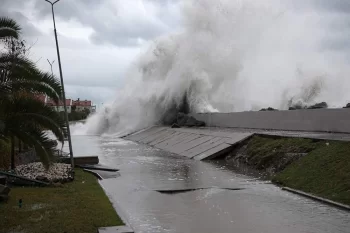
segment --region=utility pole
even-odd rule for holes
[[[57,0],[54,2],[52,2],[48,0],[44,0],[47,2],[51,4],[53,21],[54,29],[54,33],[55,37],[57,54],[59,67],[60,76],[62,88],[62,101],[64,106],[65,118],[68,136],[69,148],[71,163],[72,168],[74,168],[74,161],[72,145],[71,138],[69,123],[67,110],[65,93],[63,77],[62,70],[60,55],[58,42],[57,35],[55,20],[54,9],[54,4],[55,4],[61,0]]]

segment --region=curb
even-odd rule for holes
[[[106,195],[110,201],[113,207],[118,215],[125,225],[124,227],[127,227],[127,229],[131,229],[133,232],[133,229],[130,223],[127,218],[125,213],[119,205],[118,203],[112,201],[110,197],[107,193],[106,189],[104,187],[100,181],[99,183],[103,190]]]
[[[94,171],[87,169],[83,169],[83,171],[87,172],[92,174],[100,180],[104,179],[95,171]]]
[[[83,169],[96,170],[105,171],[116,172],[120,170],[118,169],[116,169],[103,166],[99,166],[99,164],[95,165],[77,165],[75,166]]]
[[[328,199],[322,198],[308,193],[294,189],[286,187],[282,187],[281,189],[287,191],[312,199],[323,203],[337,207],[345,210],[350,211],[350,206],[348,205],[347,205],[332,201]]]

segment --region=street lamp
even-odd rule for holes
[[[52,77],[53,75],[53,71],[52,67],[54,62],[56,61],[54,59],[51,63],[47,58],[47,60],[50,66],[51,70]]]
[[[69,144],[69,148],[71,163],[72,168],[74,168],[74,162],[72,145],[71,138],[69,123],[68,118],[67,108],[66,103],[66,99],[65,94],[63,77],[61,64],[59,48],[56,29],[54,11],[54,4],[55,4],[61,0],[57,0],[54,2],[52,2],[48,0],[44,0],[47,2],[51,4],[52,9],[52,13],[54,28],[54,33],[55,37],[57,54],[59,67],[60,76],[62,88],[62,101],[64,105],[65,119],[67,127],[68,139]]]

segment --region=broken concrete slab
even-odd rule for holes
[[[77,167],[83,168],[85,169],[94,170],[109,171],[114,172],[119,171],[119,169],[111,168],[100,164],[92,165],[88,164],[85,164],[81,165],[77,165]]]
[[[168,148],[170,152],[171,152],[182,155],[181,154],[181,153],[195,147],[212,139],[214,138],[210,136],[207,136],[199,135],[199,137],[195,139],[191,140],[187,142],[180,143],[170,148]]]
[[[181,153],[180,154],[187,157],[192,158],[214,147],[223,143],[225,143],[225,139],[218,137],[216,137],[212,139],[195,147],[185,151]]]
[[[194,157],[192,157],[196,160],[207,160],[212,159],[221,155],[229,151],[229,150],[232,146],[232,145],[225,143],[223,143],[213,148],[198,155]]]
[[[147,144],[155,140],[168,134],[170,132],[165,129],[162,130],[157,132],[158,133],[152,134],[138,141],[146,144]]]
[[[116,178],[120,176],[120,173],[119,172],[109,171],[101,170],[83,169],[83,171],[88,172],[96,176],[99,180],[112,178]]]
[[[175,145],[183,141],[188,140],[186,139],[194,134],[186,133],[182,133],[180,134],[175,136],[160,143],[155,145],[155,147],[160,149],[164,149],[171,146]]]
[[[147,144],[163,150],[190,158],[201,159],[211,159],[221,154],[222,151],[225,152],[234,145],[248,138],[253,135],[252,133],[236,132],[222,132],[200,129],[178,128],[162,127],[157,126],[141,131],[139,136],[137,132],[131,136],[125,137],[127,139]]]
[[[140,131],[126,137],[124,138],[126,139],[134,141],[138,141],[146,137],[156,133],[163,130],[163,128],[161,127],[153,127],[143,130]]]
[[[160,193],[167,194],[176,194],[190,192],[198,190],[211,189],[221,189],[234,191],[238,190],[242,190],[244,188],[240,188],[220,187],[195,187],[193,188],[174,189],[163,189],[153,190]]]
[[[149,144],[153,146],[159,144],[170,139],[174,138],[176,136],[182,134],[179,132],[171,131],[171,133],[167,136],[165,136],[154,141]]]
[[[171,130],[164,130],[156,139],[152,139],[145,143],[149,143],[147,144],[152,145],[159,144],[156,142],[159,142],[160,140],[160,142],[164,140],[164,138],[166,138],[170,136],[175,133],[177,133]]]

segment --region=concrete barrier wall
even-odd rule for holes
[[[350,133],[350,109],[310,109],[306,110],[278,111],[237,112],[231,113],[201,113],[191,114],[197,119],[205,122],[207,126],[218,127],[250,128],[255,129],[265,129],[284,130],[305,131],[332,132],[346,133]]]

